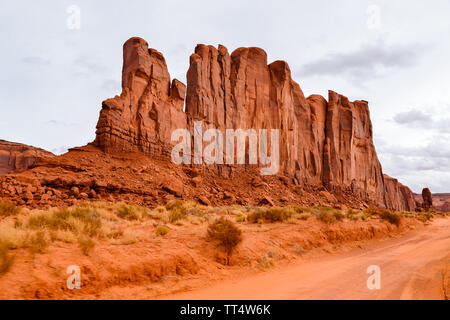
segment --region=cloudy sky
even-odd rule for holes
[[[231,51],[242,46],[260,46],[268,52],[269,62],[280,59],[288,61],[295,80],[300,84],[306,96],[315,93],[327,96],[328,88],[346,95],[351,99],[365,99],[370,103],[376,146],[385,173],[394,176],[417,192],[427,185],[435,192],[450,192],[450,18],[450,0],[434,0],[427,3],[398,0],[261,1],[249,0],[227,1],[152,1],[70,0],[10,1],[2,0],[0,11],[0,69],[0,139],[26,143],[59,153],[70,147],[82,145],[93,140],[101,101],[120,93],[122,45],[129,37],[139,36],[147,40],[150,46],[164,53],[172,76],[184,81],[190,55],[197,43],[224,45]],[[80,18],[78,26],[73,8],[79,8]]]

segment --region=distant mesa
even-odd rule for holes
[[[7,174],[16,171],[25,170],[34,164],[37,159],[44,157],[55,156],[52,153],[39,148],[34,147],[18,143],[10,142],[4,140],[0,140],[0,174]]]

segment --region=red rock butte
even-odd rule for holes
[[[98,159],[125,154],[144,154],[150,162],[167,163],[168,169],[160,181],[146,187],[155,189],[148,193],[152,198],[143,202],[149,204],[161,201],[166,191],[178,197],[195,198],[202,194],[203,202],[220,203],[224,201],[250,203],[259,201],[281,203],[299,203],[301,198],[310,199],[309,204],[348,204],[373,205],[399,210],[415,211],[416,205],[412,191],[394,179],[384,175],[373,142],[373,130],[367,101],[360,100],[352,102],[342,95],[329,90],[328,100],[318,94],[305,97],[298,83],[293,80],[288,64],[282,60],[268,64],[266,52],[258,47],[239,48],[230,54],[224,46],[197,45],[190,59],[190,66],[187,72],[187,85],[175,79],[171,80],[163,54],[149,47],[145,40],[135,37],[127,40],[123,47],[122,93],[103,102],[98,122],[95,142],[85,147],[72,150],[68,154],[34,164],[36,176],[43,175],[36,169],[47,170],[47,175],[56,174],[55,168],[68,159],[75,159],[81,151],[101,150],[104,156],[96,155]],[[276,177],[260,178],[252,166],[227,165],[177,166],[169,164],[172,147],[171,136],[174,129],[186,129],[193,133],[193,121],[202,121],[204,128],[231,129],[278,129],[280,140],[280,171]],[[77,180],[65,181],[60,176],[49,182],[42,177],[36,187],[53,188],[66,195],[63,199],[77,198],[70,191],[74,186],[85,189],[85,194],[92,191],[98,199],[109,193],[120,195],[126,190],[133,192],[132,185],[114,187],[114,174],[107,182],[99,182],[102,178],[98,168],[94,182],[80,185]],[[163,182],[169,179],[185,184],[174,188]],[[148,176],[161,177],[160,168]],[[263,192],[257,192],[261,185],[271,186]],[[198,179],[205,183],[199,188]],[[39,206],[40,197],[34,196]],[[199,175],[196,183],[190,181]],[[14,198],[12,192],[5,196]]]
[[[328,190],[341,189],[349,190],[359,197],[371,199],[380,205],[399,210],[415,210],[415,202],[411,190],[394,179],[384,175],[374,147],[372,125],[367,101],[350,101],[345,97],[329,90],[328,102],[323,96],[313,95],[306,98],[299,85],[292,79],[290,68],[286,62],[278,60],[268,65],[266,52],[259,48],[238,48],[230,55],[225,47],[220,44],[218,48],[198,44],[190,58],[190,65],[187,75],[187,86],[175,79],[171,82],[164,56],[154,49],[149,49],[146,41],[140,38],[131,38],[124,45],[124,59],[121,95],[104,102],[97,127],[96,145],[107,152],[139,151],[152,156],[168,155],[171,149],[171,132],[176,129],[185,128],[192,131],[194,120],[201,120],[206,126],[221,129],[280,129],[280,161],[282,174],[294,178],[297,183],[315,186],[324,185]]]

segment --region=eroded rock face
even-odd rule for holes
[[[203,130],[216,127],[224,134],[226,129],[279,129],[280,175],[289,177],[302,186],[325,186],[331,191],[339,190],[352,193],[361,198],[369,199],[378,205],[401,210],[414,210],[415,206],[412,192],[392,178],[385,178],[374,147],[369,109],[366,101],[350,101],[345,97],[330,90],[328,103],[323,97],[316,95],[305,97],[298,83],[293,80],[288,64],[283,61],[267,62],[267,54],[260,48],[238,48],[230,55],[225,47],[220,44],[218,48],[199,44],[190,58],[190,65],[187,75],[187,88],[177,80],[171,81],[164,58],[158,51],[148,48],[148,43],[139,38],[132,38],[124,44],[124,60],[121,95],[103,102],[97,129],[95,145],[108,152],[140,151],[151,156],[168,156],[172,147],[171,134],[174,129],[187,129],[193,133],[194,121],[203,121]],[[184,101],[187,108],[183,112]]]
[[[361,196],[372,198],[378,203],[383,203],[384,197],[384,191],[382,168],[377,156],[373,142],[372,127],[368,105],[367,101],[360,101],[350,102],[347,98],[332,91],[329,91],[329,97],[326,122],[326,139],[324,151],[324,162],[323,181],[328,186],[343,188],[341,187],[349,188],[355,193]]]
[[[191,63],[187,76],[188,87],[186,101],[186,112],[189,119],[200,120],[212,127],[225,131],[225,129],[280,129],[280,172],[295,177],[300,183],[316,185],[321,183],[323,147],[324,143],[326,108],[326,100],[319,96],[312,96],[306,99],[300,87],[291,77],[291,70],[285,61],[276,61],[268,65],[266,52],[259,48],[239,48],[230,55],[225,47],[220,45],[217,49],[211,46],[198,45],[191,57]]]
[[[413,194],[409,187],[405,186],[397,181],[398,180],[387,175],[384,175],[384,180],[385,192],[384,194],[386,207],[392,209],[400,211],[414,211],[416,208],[416,202]]]
[[[7,174],[16,171],[28,169],[32,165],[33,165],[38,158],[44,157],[53,156],[53,154],[45,150],[22,144],[16,143],[0,140],[0,174]]]
[[[153,49],[149,49],[147,42],[139,38],[131,38],[124,44],[123,53],[122,91],[121,95],[103,102],[97,127],[95,144],[108,152],[117,152],[140,151],[153,156],[166,155],[170,152],[170,143],[171,133],[174,129],[186,127],[187,123],[183,107],[186,88],[184,84],[175,79],[171,83],[166,63],[162,54]]]
[[[433,203],[432,194],[429,188],[424,188],[422,192],[422,196],[423,200],[422,207],[426,210],[428,210],[432,208],[433,207]]]

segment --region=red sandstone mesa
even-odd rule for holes
[[[148,47],[147,42],[139,38],[130,38],[123,47],[122,93],[103,102],[98,122],[95,141],[89,146],[72,150],[66,155],[38,163],[33,178],[44,176],[36,184],[51,196],[62,193],[61,198],[68,203],[75,197],[70,191],[73,187],[83,190],[82,194],[95,194],[96,198],[107,198],[112,192],[117,198],[132,199],[144,194],[144,204],[163,201],[166,192],[177,197],[203,199],[216,203],[233,201],[239,203],[257,202],[270,197],[270,203],[301,203],[305,199],[311,204],[323,203],[333,205],[344,203],[361,206],[375,205],[400,210],[416,210],[412,191],[394,179],[384,175],[373,142],[373,133],[367,101],[352,101],[330,90],[328,100],[318,95],[305,97],[298,83],[293,80],[288,64],[282,60],[268,64],[266,52],[259,48],[238,48],[230,55],[225,47],[198,45],[190,58],[190,66],[187,72],[187,86],[174,78],[172,82],[162,53]],[[252,166],[206,166],[198,167],[176,166],[170,163],[170,153],[175,142],[170,141],[174,129],[186,129],[193,133],[194,121],[203,121],[204,130],[210,128],[225,129],[278,129],[280,140],[280,170],[277,176],[262,180]],[[148,156],[149,164],[137,169],[131,166],[119,170],[110,163],[135,152]],[[26,203],[46,204],[39,194]],[[21,194],[14,189],[6,194],[13,198]],[[175,193],[170,185],[175,183],[179,185]],[[79,161],[87,161],[86,165],[80,166]],[[72,170],[65,177],[64,170]],[[154,165],[154,158],[161,162]],[[5,181],[4,189],[10,189]],[[148,169],[151,163],[154,169]]]
[[[28,169],[38,159],[42,157],[54,156],[53,154],[45,150],[22,144],[16,143],[0,140],[0,174],[7,174],[16,171]]]
[[[121,96],[104,102],[97,128],[96,145],[108,152],[138,150],[153,156],[168,153],[170,146],[170,131],[181,127],[192,130],[194,120],[201,120],[207,128],[214,127],[220,130],[231,129],[280,129],[280,165],[283,174],[295,178],[301,185],[324,186],[330,189],[342,189],[350,191],[360,197],[370,199],[380,205],[400,210],[415,210],[412,192],[394,179],[384,176],[374,147],[369,109],[366,101],[351,102],[345,97],[330,90],[327,102],[323,97],[315,95],[305,98],[300,86],[292,79],[290,69],[286,62],[278,60],[268,65],[266,52],[259,48],[238,48],[230,55],[225,47],[220,44],[218,48],[198,44],[190,59],[190,65],[187,75],[187,90],[177,79],[170,83],[170,77],[162,54],[153,49],[148,49],[148,44],[140,38],[132,38],[125,43],[122,82],[123,90]],[[182,111],[185,90],[186,94],[186,113]]]

